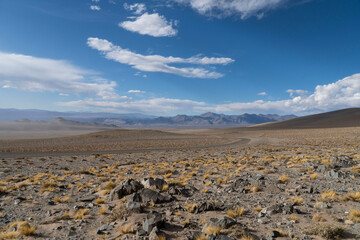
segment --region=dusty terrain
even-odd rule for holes
[[[0,140],[0,239],[18,238],[31,239],[244,239],[360,239],[360,158],[359,149],[360,127],[293,130],[289,129],[277,130],[239,129],[158,131],[152,130],[114,130],[76,136],[50,139]]]

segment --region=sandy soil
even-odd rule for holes
[[[206,130],[118,130],[93,133],[77,136],[50,139],[0,140],[0,240],[12,235],[19,238],[38,239],[222,239],[360,239],[360,152],[360,127],[347,128],[288,130],[263,130],[239,128]],[[158,230],[149,230],[144,222],[149,222],[156,213],[162,221],[156,223]],[[128,178],[138,182],[142,186],[129,192],[118,188],[124,186],[131,190]],[[160,185],[148,184],[143,180],[150,177],[163,179]],[[144,188],[158,197],[147,202]],[[223,225],[210,218],[224,219],[230,224]],[[141,208],[128,207],[137,202]]]

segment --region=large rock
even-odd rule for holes
[[[121,183],[112,190],[109,196],[109,201],[113,201],[114,200],[123,198],[123,197],[131,194],[140,190],[141,189],[143,189],[143,185],[139,182],[132,179],[128,179],[121,182]]]
[[[156,203],[160,203],[172,201],[172,199],[169,195],[165,196],[156,191],[147,188],[143,188],[140,192],[134,195],[134,198],[138,199],[142,202],[145,203],[149,203],[151,202]]]
[[[357,164],[358,163],[351,158],[351,157],[344,155],[343,156],[337,157],[330,157],[331,163],[331,167],[334,168],[346,168],[351,167]]]
[[[126,204],[126,210],[128,210],[130,212],[138,213],[142,213],[143,211],[143,209],[140,203],[139,202],[135,202],[131,200],[129,200]]]
[[[219,227],[223,229],[225,229],[229,228],[234,225],[238,224],[234,219],[230,218],[225,216],[226,217],[220,218],[222,219],[212,218],[208,219],[205,223],[202,229],[202,232],[205,232],[205,229],[211,226],[214,227]]]
[[[152,212],[154,213],[149,213],[143,223],[143,230],[150,234],[155,227],[158,229],[162,227],[165,223],[164,217],[159,213],[157,212]]]
[[[153,179],[152,177],[148,178],[144,178],[142,181],[141,179],[141,185],[142,183],[145,188],[156,188],[160,190],[162,190],[164,185],[167,185],[167,182],[165,180],[158,178]]]

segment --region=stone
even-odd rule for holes
[[[149,240],[158,240],[159,238],[158,236],[159,232],[158,228],[155,226],[151,231],[149,235]]]
[[[168,202],[172,200],[173,199],[169,196],[165,196],[156,191],[147,188],[143,188],[139,193],[142,202],[147,203],[151,202],[158,203]]]
[[[130,211],[128,212],[138,213],[142,213],[143,211],[141,204],[139,202],[135,202],[130,200],[130,202],[129,200],[126,204],[126,210]]]
[[[109,199],[109,201],[111,201],[123,198],[123,197],[131,194],[138,191],[144,187],[141,183],[132,179],[127,179],[125,180],[124,180],[110,192]]]
[[[238,224],[237,223],[235,220],[229,217],[225,216],[226,217],[221,217],[223,218],[219,219],[217,223],[223,228],[227,229],[234,225]]]
[[[82,202],[90,202],[94,201],[97,197],[96,195],[85,195],[87,196],[80,197],[78,200]]]
[[[155,227],[159,228],[163,226],[165,222],[165,221],[163,217],[160,213],[154,212],[153,213],[149,213],[145,219],[143,223],[143,230],[147,232],[148,233],[150,233],[153,229]]]
[[[145,188],[150,188],[154,187],[160,190],[162,190],[164,185],[167,185],[167,182],[164,180],[160,178],[155,178],[154,180],[151,176],[150,178],[145,178],[142,180],[141,181],[141,185],[142,183]]]

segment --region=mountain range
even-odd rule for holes
[[[229,115],[212,113],[210,112],[195,116],[181,115],[177,115],[173,117],[158,117],[136,113],[125,114],[107,113],[70,112],[62,112],[39,110],[0,109],[0,121],[18,121],[22,119],[27,119],[31,121],[49,121],[57,117],[59,121],[65,119],[80,122],[95,123],[116,126],[126,128],[208,128],[237,127],[243,127],[257,124],[287,120],[296,117],[295,115],[289,115],[281,116],[274,114],[255,114]]]

